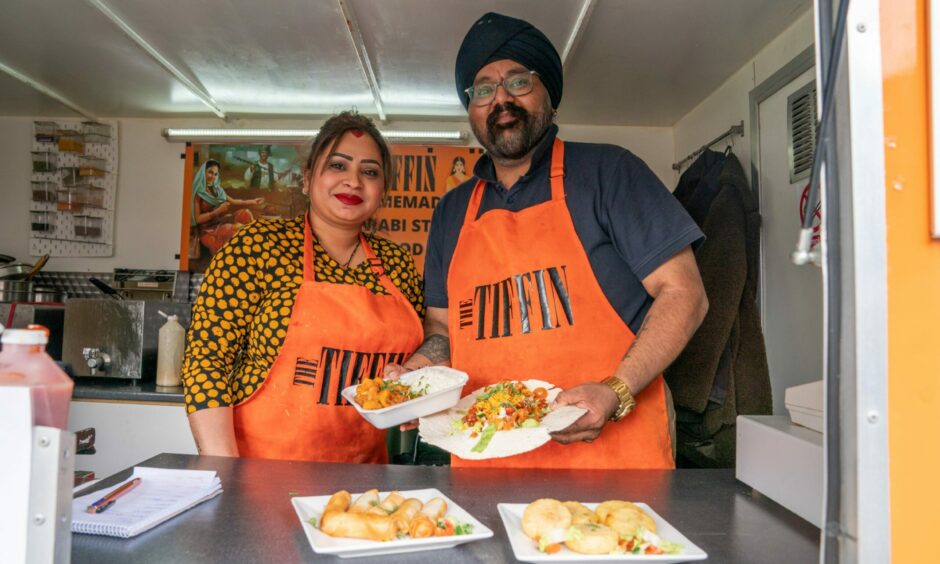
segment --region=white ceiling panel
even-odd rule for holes
[[[206,107],[195,98],[188,100],[175,94],[177,83],[111,23],[87,3],[73,0],[3,0],[4,8],[0,24],[0,61],[50,87],[75,103],[101,116],[150,116],[168,114],[206,113]],[[25,115],[22,108],[11,106],[8,115]]]
[[[372,115],[377,109],[338,0],[93,0],[101,2],[200,90],[204,90],[229,117],[318,117],[353,107]],[[598,0],[568,64],[560,116],[564,123],[671,126],[813,5],[811,0]],[[0,61],[57,91],[74,103],[101,117],[213,116],[211,108],[87,0],[0,0],[5,8],[0,23]],[[379,97],[390,120],[415,119],[466,120],[453,83],[454,58],[464,33],[479,16],[490,10],[527,19],[543,30],[561,52],[573,32],[583,0],[342,0],[361,31],[362,44],[374,70]],[[0,79],[0,115],[69,115],[62,106],[4,75]]]
[[[491,11],[526,19],[543,31],[560,51],[565,44],[580,9],[580,2],[568,0],[520,0],[512,1],[484,0],[469,2],[443,2],[439,0],[353,0],[352,4],[359,22],[369,54],[375,64],[383,101],[389,114],[446,116],[464,118],[466,114],[457,96],[454,81],[455,57],[465,33],[482,14]]]
[[[699,0],[599,0],[581,41],[570,61],[559,118],[568,123],[599,124],[623,124],[657,126],[673,124],[719,86],[770,41],[788,27],[813,4],[810,0],[723,0],[719,2]]]
[[[242,2],[175,0],[125,0],[121,2],[110,0],[112,6],[128,24],[179,68],[200,82],[227,114],[262,113],[295,115],[326,114],[355,106],[364,113],[374,113],[373,99],[356,58],[341,12],[336,1],[287,0]]]
[[[43,94],[29,86],[3,73],[0,73],[0,115],[33,116],[51,115],[60,116],[69,116],[82,117],[66,106]]]

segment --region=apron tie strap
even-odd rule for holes
[[[550,173],[551,195],[551,200],[563,200],[565,196],[564,185],[564,143],[560,138],[556,137],[553,142]],[[465,225],[472,223],[476,220],[482,200],[484,190],[487,183],[480,178],[474,187],[464,220]]]
[[[564,142],[556,136],[553,143],[551,162],[550,179],[552,194],[552,200],[563,200],[565,196],[564,185]]]

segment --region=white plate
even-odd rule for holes
[[[480,437],[471,437],[471,430],[454,431],[454,422],[459,422],[486,387],[470,393],[446,411],[419,419],[419,434],[425,442],[467,460],[479,460],[512,456],[534,450],[551,440],[550,433],[564,429],[576,421],[587,411],[583,408],[572,405],[559,406],[549,412],[538,427],[525,427],[496,432],[483,452],[476,452],[472,449],[480,442]],[[547,390],[547,401],[551,404],[562,390],[545,381],[531,379],[520,382],[531,390],[541,387]]]
[[[399,493],[406,498],[416,498],[424,503],[438,496],[447,503],[446,515],[461,522],[473,524],[473,532],[467,535],[436,537],[417,539],[408,538],[383,542],[348,538],[330,537],[309,523],[310,518],[314,517],[319,521],[323,509],[331,496],[293,497],[291,502],[312,548],[317,554],[330,554],[345,558],[351,557],[372,556],[422,551],[449,548],[468,542],[492,537],[494,532],[484,525],[438,490],[431,489],[400,491]],[[389,492],[380,492],[380,497],[384,498]],[[356,499],[359,494],[353,494],[351,498]]]
[[[416,370],[411,373],[427,370],[441,371],[452,375],[455,383],[445,389],[398,404],[381,409],[371,410],[364,409],[355,402],[356,386],[349,386],[341,392],[343,397],[358,411],[361,416],[378,429],[385,429],[423,417],[452,407],[459,401],[462,390],[469,378],[466,373],[446,367],[433,366]]]
[[[645,503],[635,503],[653,518],[657,526],[656,534],[665,540],[683,545],[679,554],[648,555],[638,554],[587,555],[574,552],[563,546],[559,553],[547,554],[539,551],[536,543],[525,534],[521,527],[522,516],[527,504],[510,504],[500,503],[497,507],[511,544],[516,559],[526,562],[549,562],[557,564],[568,562],[655,562],[660,564],[702,560],[708,555],[662,518]],[[592,511],[597,507],[598,503],[584,503]]]

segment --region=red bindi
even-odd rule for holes
[[[362,137],[364,133],[362,130],[357,129],[354,129],[350,130],[351,135],[352,133],[355,137],[359,138]]]

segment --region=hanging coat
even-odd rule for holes
[[[757,303],[760,216],[756,199],[750,189],[740,163],[735,156],[706,151],[682,177],[674,193],[706,235],[705,242],[696,250],[695,255],[709,302],[709,310],[702,324],[678,358],[664,373],[676,405],[680,410],[679,424],[682,431],[682,411],[698,416],[685,421],[697,421],[697,425],[685,425],[685,433],[699,440],[707,439],[722,429],[734,425],[736,416],[743,414],[770,414],[772,410],[771,388],[764,341]]]

